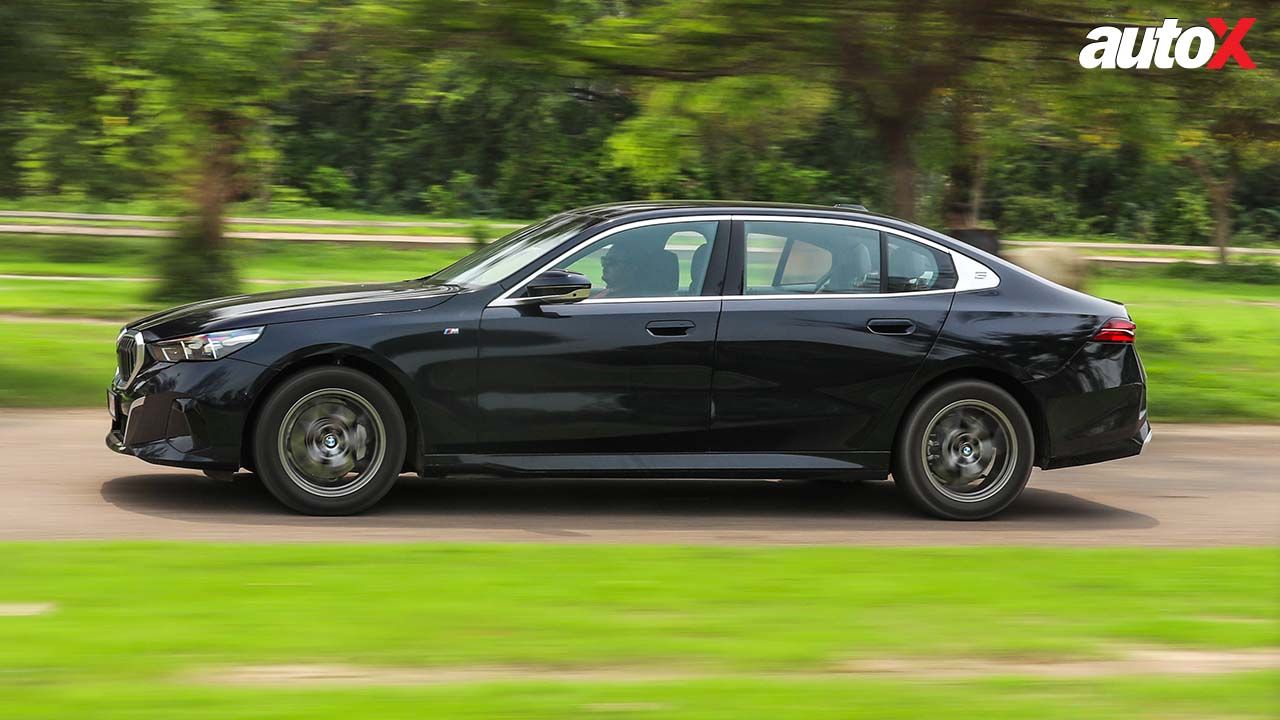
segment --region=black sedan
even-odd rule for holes
[[[435,274],[414,280],[229,297],[184,306],[130,323],[117,340],[118,371],[108,394],[111,449],[157,464],[201,469],[215,476],[249,468],[281,502],[302,513],[360,513],[384,496],[402,473],[620,477],[883,479],[890,475],[912,503],[935,516],[956,519],[988,518],[1016,500],[1034,466],[1049,469],[1137,455],[1149,439],[1144,371],[1134,347],[1135,327],[1122,305],[1064,288],[954,239],[901,220],[852,208],[719,202],[657,202],[603,205],[566,212],[516,232]]]

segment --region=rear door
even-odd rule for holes
[[[838,452],[886,449],[865,447],[863,442],[924,361],[949,311],[957,277],[950,253],[925,241],[905,237],[867,223],[821,218],[782,218],[762,216],[735,219],[723,307],[718,332],[712,390],[714,407],[709,450],[724,452]]]

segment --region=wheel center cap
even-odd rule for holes
[[[966,458],[971,457],[973,453],[973,448],[967,444],[961,447],[961,452]]]
[[[338,439],[334,435],[330,434],[324,436],[323,443],[327,449],[328,448],[332,449],[338,445]]]

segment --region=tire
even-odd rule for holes
[[[392,488],[402,469],[407,444],[405,425],[399,407],[387,389],[366,374],[344,367],[324,367],[307,370],[285,380],[265,401],[255,421],[253,454],[258,475],[267,489],[283,504],[301,513],[313,515],[349,515],[364,511],[379,501]]]
[[[1035,439],[1031,424],[1020,404],[1006,391],[990,383],[974,380],[948,382],[924,393],[907,412],[896,438],[892,459],[894,484],[917,508],[936,517],[953,520],[978,520],[995,516],[1016,500],[1029,479],[1035,456]]]

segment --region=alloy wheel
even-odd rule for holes
[[[296,401],[285,415],[278,434],[278,448],[286,472],[293,483],[306,492],[316,496],[333,498],[347,496],[360,490],[376,476],[386,453],[387,435],[381,418],[370,402],[357,393],[342,388],[324,388],[309,393]]]
[[[994,405],[981,400],[970,399],[952,402],[937,412],[926,427],[921,452],[923,463],[929,482],[942,495],[957,502],[974,503],[991,498],[1007,485],[1013,475],[1017,462],[1018,447],[1016,434],[1008,417]]]

